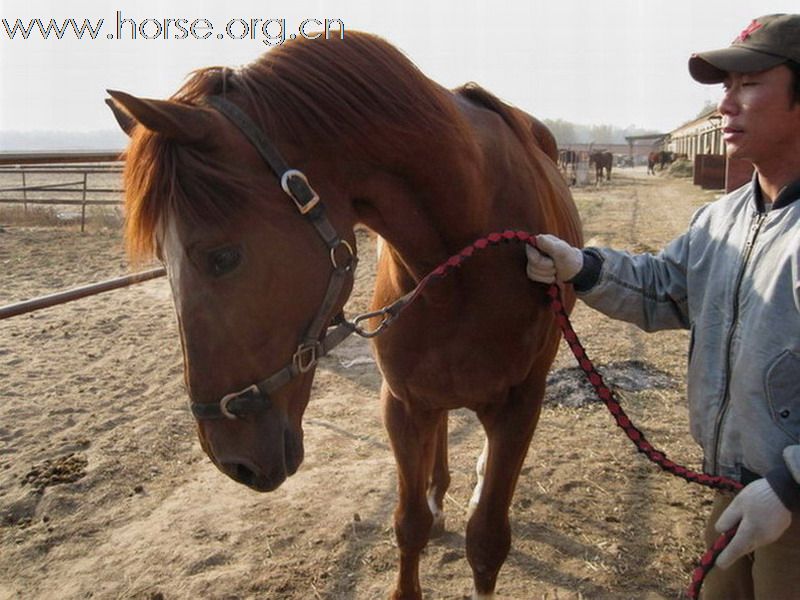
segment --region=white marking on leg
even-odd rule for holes
[[[442,508],[437,505],[435,499],[436,491],[436,486],[430,486],[427,493],[427,500],[429,508],[433,516],[433,520],[432,529],[442,528],[444,524],[444,514]]]
[[[382,237],[378,236],[376,236],[376,259],[379,259],[381,255],[382,250],[385,243]]]
[[[473,491],[472,497],[469,502],[468,513],[468,518],[471,517],[478,505],[482,490],[485,473],[489,447],[488,438],[485,438],[484,446],[476,464],[477,483]]]

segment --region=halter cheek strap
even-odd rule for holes
[[[224,396],[218,403],[190,403],[193,414],[197,420],[229,418],[236,419],[267,410],[271,407],[270,394],[286,384],[299,374],[308,372],[315,366],[318,360],[357,329],[355,325],[341,318],[333,327],[328,327],[328,316],[333,310],[348,277],[356,267],[357,259],[353,249],[347,241],[341,239],[327,217],[324,205],[301,171],[289,168],[275,147],[246,113],[233,103],[219,96],[207,98],[207,103],[222,114],[242,132],[256,149],[278,178],[282,189],[293,201],[299,213],[311,223],[329,250],[332,270],[324,298],[316,314],[302,336],[289,364],[270,376],[239,391]],[[337,260],[337,250],[342,246],[347,254],[344,261]]]

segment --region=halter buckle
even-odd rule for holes
[[[280,179],[280,183],[283,190],[293,201],[301,214],[304,215],[310,211],[319,203],[320,199],[315,190],[311,187],[305,174],[297,169],[289,169],[282,174]],[[295,177],[299,178],[307,191],[310,197],[306,199],[300,198],[292,189],[290,185],[290,179]]]
[[[293,356],[293,364],[296,370],[300,373],[305,373],[309,371],[315,366],[322,351],[322,345],[318,340],[311,343],[302,343],[298,346],[296,351]]]

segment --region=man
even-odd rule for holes
[[[755,170],[752,182],[697,211],[688,229],[657,255],[634,255],[606,248],[575,249],[554,236],[541,235],[536,249],[528,246],[528,276],[537,282],[571,282],[584,302],[609,316],[632,322],[646,330],[690,328],[688,387],[692,435],[704,449],[704,471],[740,480],[746,487],[737,495],[717,493],[705,537],[709,546],[720,533],[738,524],[738,531],[704,584],[703,598],[724,600],[751,598],[775,600],[800,598],[800,14],[760,16],[741,32],[729,48],[696,54],[689,59],[689,73],[700,83],[723,83],[725,93],[719,104],[728,157],[752,161]]]

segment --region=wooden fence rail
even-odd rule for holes
[[[0,165],[50,165],[68,163],[72,164],[85,163],[114,163],[120,161],[123,152],[119,150],[101,150],[97,151],[52,151],[0,152]]]

